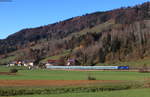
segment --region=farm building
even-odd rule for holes
[[[7,66],[11,66],[9,67],[14,66],[20,66],[20,64],[18,64],[18,61],[12,61],[14,62],[10,62]]]
[[[65,66],[66,65],[66,61],[64,60],[54,60],[50,59],[50,61],[49,59],[45,65],[46,66]]]
[[[31,61],[14,61],[10,63],[6,66],[22,66],[29,67],[29,66],[33,67],[34,65],[35,64]]]
[[[9,63],[7,66],[11,66],[9,67],[14,66],[17,64],[14,62]]]
[[[53,65],[57,65],[58,61],[59,60],[48,60],[47,64],[53,66]]]
[[[67,62],[67,66],[71,66],[75,64],[75,59],[68,59]]]
[[[23,66],[28,67],[29,66],[33,67],[34,65],[33,61],[25,60],[27,61],[22,61]]]

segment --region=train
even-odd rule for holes
[[[68,70],[72,69],[83,70],[129,70],[129,66],[48,66],[45,68],[50,69],[70,69]]]

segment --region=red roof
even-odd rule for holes
[[[48,62],[57,62],[59,60],[48,60]]]

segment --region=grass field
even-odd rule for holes
[[[89,93],[72,93],[60,94],[46,95],[36,95],[22,96],[10,96],[13,97],[150,97],[150,93],[149,95],[150,91],[150,88],[146,89],[139,89],[127,90],[115,91],[107,92],[103,92]]]
[[[94,77],[98,80],[127,80],[131,81],[142,80],[150,78],[150,73],[142,73],[136,72],[120,71],[71,71],[55,70],[49,70],[43,69],[40,69],[36,70],[18,70],[20,71],[16,74],[18,75],[0,75],[0,80],[87,80],[87,77],[90,75]],[[1,67],[0,69],[1,73],[3,71],[7,71],[9,70],[5,67]]]
[[[25,81],[31,80],[36,81],[40,80],[47,81],[67,81],[68,83],[71,81],[77,82],[79,81],[88,80],[88,77],[89,75],[96,78],[97,81],[101,80],[110,81],[120,81],[116,83],[99,83],[91,84],[95,86],[93,86],[89,88],[87,88],[84,84],[82,85],[76,86],[78,89],[80,86],[81,91],[79,90],[74,89],[73,87],[69,87],[68,89],[65,89],[63,86],[57,89],[59,93],[60,92],[64,91],[61,95],[60,93],[54,94],[56,93],[49,94],[49,92],[48,92],[44,95],[43,90],[44,92],[46,87],[50,92],[52,87],[57,88],[57,86],[24,86],[26,85],[20,87],[20,86],[16,88],[16,86],[10,86],[12,87],[6,85],[6,87],[2,85],[0,88],[0,92],[1,94],[5,94],[3,91],[3,89],[11,93],[9,94],[12,95],[14,94],[10,94],[14,92],[19,93],[19,91],[23,91],[26,90],[26,92],[33,92],[33,95],[29,96],[31,95],[28,96],[28,93],[25,93],[25,96],[20,96],[22,95],[16,96],[6,96],[9,97],[76,97],[80,96],[85,97],[141,97],[141,96],[145,97],[149,97],[149,95],[150,89],[143,86],[146,83],[144,82],[148,82],[149,84],[147,84],[149,88],[150,87],[149,78],[150,80],[150,73],[143,73],[127,71],[72,71],[58,70],[38,69],[28,70],[25,68],[19,67],[0,67],[0,72],[7,72],[12,68],[16,68],[20,69],[19,72],[15,75],[0,75],[0,82],[6,81],[10,84],[9,82],[14,80],[15,81],[20,81],[27,80]],[[95,89],[99,88],[110,89],[110,91],[107,91],[107,90],[103,92],[100,90],[96,92],[91,92],[93,88]],[[90,89],[89,93],[82,90],[82,88],[89,89]],[[36,89],[40,88],[40,95],[36,95],[38,94],[38,92]],[[142,89],[137,89],[135,90],[136,86],[137,87]],[[20,90],[16,90],[19,88],[24,88]],[[64,92],[66,91],[75,91],[73,92]],[[6,90],[10,88],[13,88],[10,90]],[[113,89],[118,89],[114,91]],[[126,83],[130,82],[127,85]],[[125,82],[125,85],[124,83],[122,82]],[[132,85],[130,83],[131,81]],[[29,91],[27,90],[30,89]],[[75,92],[78,91],[77,93]]]

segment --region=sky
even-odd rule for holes
[[[32,28],[41,26],[57,22],[62,21],[69,18],[83,15],[87,13],[90,13],[98,11],[105,11],[114,9],[122,7],[133,6],[139,4],[141,4],[150,0],[0,0],[0,39],[4,39],[5,38],[9,35],[19,31],[22,29],[28,28]]]

